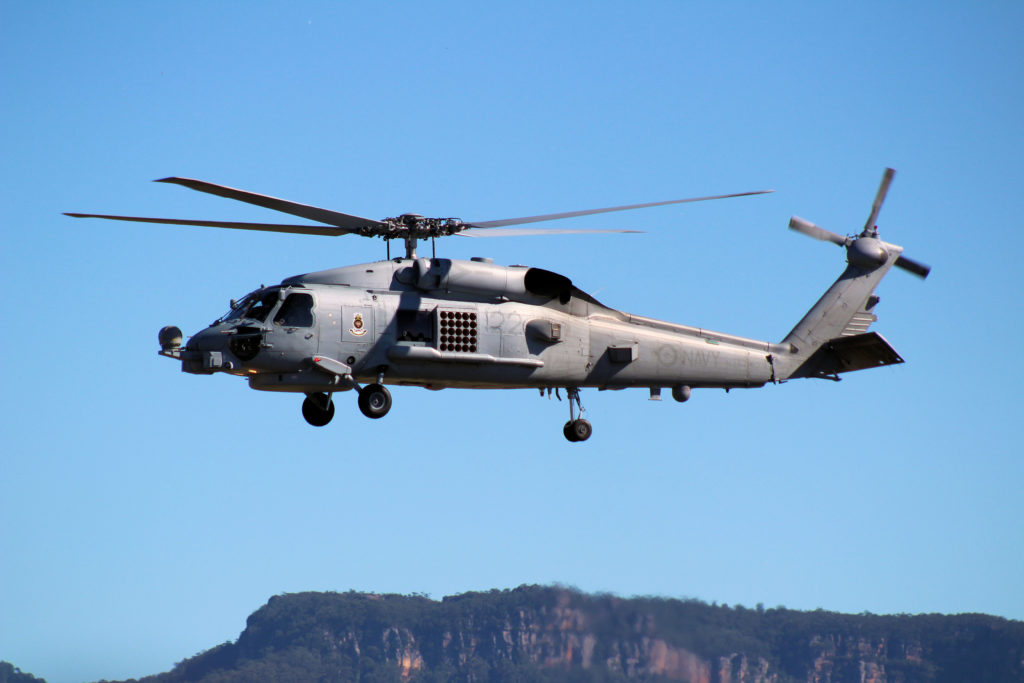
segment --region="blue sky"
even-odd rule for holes
[[[854,612],[983,612],[1024,620],[1024,502],[1019,360],[1024,138],[1024,9],[1017,3],[736,4],[675,2],[459,3],[42,3],[4,3],[0,9],[0,236],[3,377],[0,521],[0,658],[57,683],[146,675],[238,635],[248,615],[276,593],[312,590],[449,593],[556,581],[586,590]],[[171,175],[194,177],[374,218],[410,212],[480,220],[772,187],[775,194],[563,221],[559,227],[642,229],[644,234],[441,241],[438,255],[534,265],[563,273],[607,304],[627,311],[767,340],[780,340],[844,267],[842,251],[785,229],[794,213],[843,234],[861,229],[885,166],[898,171],[878,222],[883,235],[935,269],[927,282],[895,271],[882,284],[877,326],[908,363],[850,375],[841,383],[798,381],[754,391],[697,391],[687,405],[649,402],[643,390],[583,395],[595,436],[583,446],[562,439],[566,406],[528,392],[395,390],[392,413],[370,422],[342,400],[332,425],[314,430],[300,418],[298,396],[254,393],[238,378],[189,376],[157,355],[156,332],[168,323],[194,333],[226,310],[228,299],[294,274],[384,258],[382,242],[72,220],[63,211],[260,221],[279,220],[269,211],[149,181]]]

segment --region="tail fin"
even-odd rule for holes
[[[930,272],[930,267],[902,256],[903,248],[880,240],[875,222],[896,171],[886,168],[869,216],[862,232],[856,237],[842,236],[795,216],[790,221],[789,228],[819,240],[831,242],[846,248],[848,268],[781,342],[789,351],[771,359],[776,378],[825,377],[836,379],[839,373],[904,362],[881,336],[866,330],[877,318],[872,311],[879,300],[872,292],[892,267],[896,266],[923,278]]]
[[[871,270],[851,264],[781,342],[791,351],[787,356],[774,359],[778,379],[806,377],[833,377],[838,373],[904,362],[880,335],[867,332],[868,328],[877,318],[873,310],[880,299],[872,293],[900,256],[903,248],[879,241],[879,245],[887,255],[885,262]]]

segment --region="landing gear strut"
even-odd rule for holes
[[[324,393],[308,394],[302,405],[302,412],[303,416],[308,423],[313,426],[320,427],[327,425],[333,418],[335,411],[335,407],[330,394]]]
[[[579,395],[579,389],[574,387],[570,387],[566,389],[569,403],[570,414],[570,418],[563,428],[563,433],[566,439],[571,442],[581,442],[586,440],[592,435],[592,426],[589,421],[581,417],[584,410]],[[575,416],[577,407],[579,412],[580,417]]]

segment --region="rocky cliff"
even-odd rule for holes
[[[450,596],[439,602],[420,596],[314,593],[277,596],[248,618],[247,627],[235,643],[226,643],[179,664],[170,672],[145,679],[151,683],[278,680],[359,681],[688,681],[692,683],[884,682],[951,681],[1024,681],[1024,623],[980,615],[875,616],[707,605],[696,601],[590,596],[564,588],[534,587]]]

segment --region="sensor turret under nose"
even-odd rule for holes
[[[165,326],[159,331],[158,338],[162,353],[169,355],[175,355],[180,349],[182,343],[183,337],[182,331],[176,326]]]

